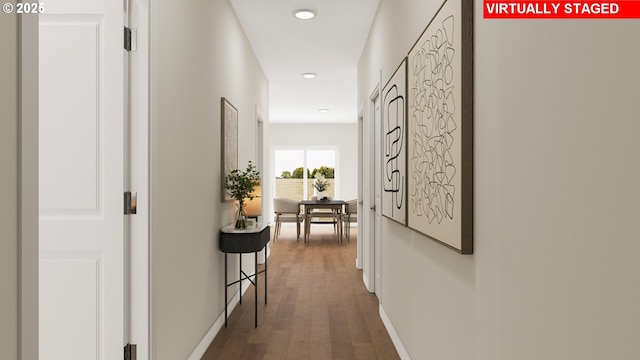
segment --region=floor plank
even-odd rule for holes
[[[236,307],[229,317],[227,328],[222,328],[201,360],[226,359],[321,359],[400,359],[379,316],[377,297],[367,291],[362,282],[362,272],[355,268],[357,228],[351,227],[351,241],[338,244],[333,233],[333,228],[327,225],[313,225],[309,246],[297,241],[295,227],[283,226],[281,234],[277,241],[272,240],[268,268],[268,304],[264,305],[264,286],[258,289],[258,328],[254,328],[254,288],[250,286],[243,298],[243,304]]]

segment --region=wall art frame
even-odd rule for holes
[[[382,177],[382,195],[381,199],[382,215],[399,223],[406,226],[407,222],[407,148],[406,144],[407,104],[407,60],[405,56],[382,90],[382,113],[381,117],[382,127],[381,135],[382,153],[381,173]]]
[[[473,1],[461,0],[445,0],[408,54],[408,160],[408,227],[420,232],[462,254],[473,254],[473,5]]]
[[[238,168],[238,111],[225,97],[221,97],[221,121],[222,127],[221,131],[222,137],[221,146],[222,178],[222,201],[233,200],[224,187],[226,176],[233,170]]]

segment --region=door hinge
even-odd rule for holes
[[[124,27],[124,49],[130,52],[131,51],[136,51],[137,49],[137,29],[133,29],[126,27]]]
[[[137,356],[136,344],[127,344],[124,348],[124,360],[136,360]]]
[[[137,192],[132,192],[128,191],[124,193],[124,214],[127,215],[136,214],[137,208]]]

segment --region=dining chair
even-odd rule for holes
[[[337,232],[338,218],[339,214],[335,210],[327,209],[320,209],[316,210],[312,210],[310,214],[310,223],[332,223],[334,226],[334,232]],[[309,199],[312,201],[318,201],[317,196],[313,196]],[[332,197],[326,196],[327,200],[330,201],[332,200]],[[322,220],[324,219],[330,219],[330,221]]]
[[[357,212],[358,204],[357,199],[347,201],[345,208],[345,212],[342,215],[342,222],[345,229],[345,233],[348,241],[350,241],[350,224],[353,222],[357,223]]]
[[[298,201],[285,198],[274,198],[275,227],[274,232],[274,242],[280,234],[282,223],[296,223],[297,231],[297,241],[300,239],[300,225],[304,219],[304,215],[300,213],[300,206]]]

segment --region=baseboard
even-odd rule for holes
[[[370,288],[370,284],[368,276],[363,272],[363,281],[366,288],[369,293],[374,293],[374,290]]]
[[[379,306],[379,313],[382,321],[399,355],[400,359],[405,360],[411,360],[411,359],[394,327],[393,326],[381,303]]]
[[[187,360],[200,360],[203,356],[220,330],[224,327],[225,320],[224,308],[222,312],[214,322],[207,332],[188,357]],[[240,298],[237,292],[232,298],[228,305],[227,310],[229,317],[238,303]],[[250,282],[243,282],[243,284],[241,292],[243,296],[250,286]]]

